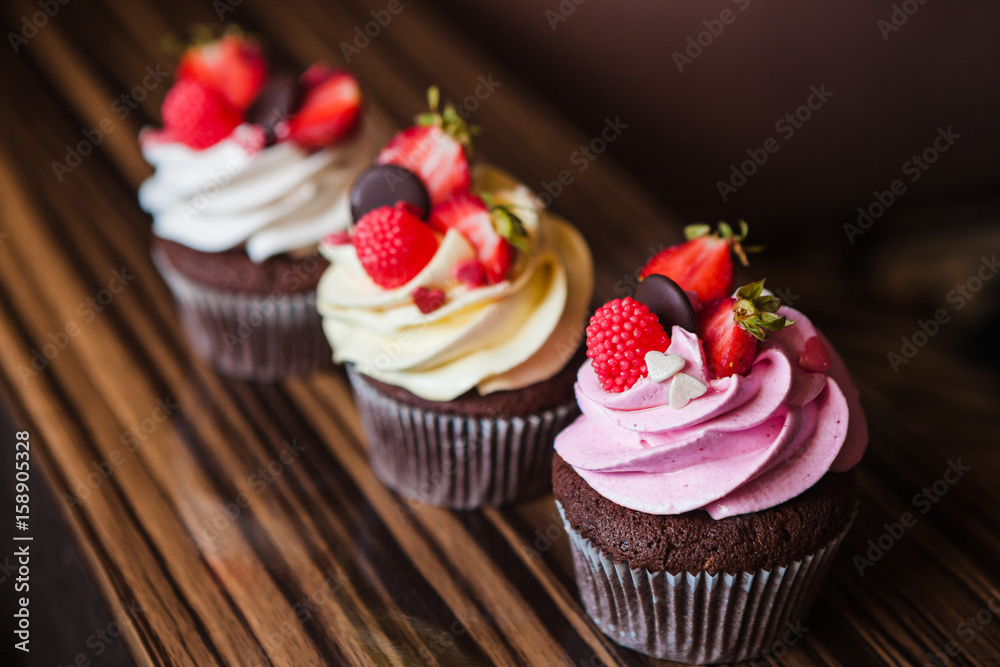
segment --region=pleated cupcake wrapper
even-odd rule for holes
[[[305,375],[323,367],[332,366],[332,352],[323,332],[321,319],[317,311],[315,291],[296,294],[264,296],[224,292],[201,286],[177,271],[162,252],[153,251],[153,261],[174,295],[180,320],[190,344],[197,354],[223,374],[238,378],[263,382],[278,380],[286,376]]]
[[[549,489],[554,437],[579,414],[576,402],[522,417],[483,417],[461,416],[409,406],[381,393],[350,365],[348,371],[369,446],[369,458],[374,472],[385,485],[415,503],[460,509],[502,505],[534,497]]]
[[[616,643],[657,658],[692,664],[707,664],[744,661],[761,656],[790,635],[795,642],[803,633],[801,627],[815,599],[839,545],[853,521],[853,515],[839,535],[820,549],[786,566],[766,570],[726,574],[652,572],[644,568],[629,568],[627,564],[615,562],[573,528],[566,519],[562,506],[556,503],[571,541],[576,578],[584,606],[596,625]]]

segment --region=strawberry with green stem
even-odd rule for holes
[[[176,80],[195,80],[220,94],[232,107],[241,112],[252,103],[267,79],[268,69],[263,53],[258,43],[232,26],[223,37],[215,39],[207,29],[199,31],[195,43],[184,51],[177,68]]]
[[[661,274],[673,280],[684,290],[694,292],[701,304],[730,295],[732,289],[733,267],[732,254],[745,266],[749,264],[745,253],[759,251],[760,247],[746,247],[742,245],[749,231],[747,223],[741,220],[739,224],[739,233],[734,232],[731,226],[724,222],[718,223],[717,231],[713,233],[709,225],[701,223],[685,227],[686,242],[666,249],[652,258],[643,269],[641,279],[653,274]]]
[[[478,128],[468,126],[451,103],[446,104],[443,110],[439,111],[440,97],[437,87],[431,87],[428,92],[429,111],[417,116],[417,125],[397,133],[380,152],[376,160],[376,164],[396,164],[414,172],[421,179],[428,191],[434,206],[454,196],[468,191],[470,186],[469,160],[473,154],[472,136],[478,132]]]
[[[734,296],[717,299],[704,305],[698,316],[699,331],[710,373],[713,378],[727,377],[736,374],[745,375],[749,370],[755,356],[759,342],[767,339],[769,334],[795,323],[778,313],[782,301],[776,296],[763,294],[764,280],[741,287]]]

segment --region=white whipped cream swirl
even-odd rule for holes
[[[141,141],[142,153],[156,171],[139,188],[139,204],[154,217],[153,228],[155,235],[204,252],[220,252],[242,245],[255,263],[282,253],[312,252],[324,235],[346,229],[350,223],[349,187],[355,176],[372,162],[378,142],[374,123],[365,121],[356,135],[343,144],[309,153],[291,142],[281,142],[254,153],[245,148],[249,126],[241,125],[226,139],[204,150],[196,150],[180,143],[149,139]]]

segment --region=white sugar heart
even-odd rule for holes
[[[707,392],[707,386],[699,380],[691,376],[684,373],[680,373],[674,376],[669,390],[668,401],[671,408],[678,409],[682,408],[688,404],[692,399],[697,398],[703,395]]]
[[[682,356],[675,354],[665,354],[662,352],[652,350],[647,352],[644,358],[648,373],[649,380],[658,383],[670,378],[683,369],[686,361]]]

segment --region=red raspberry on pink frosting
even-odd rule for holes
[[[592,365],[606,391],[617,393],[630,389],[640,378],[648,375],[644,357],[651,350],[664,352],[670,344],[670,340],[657,318],[646,305],[627,297],[610,301],[596,311],[586,329],[587,355],[592,361]]]

